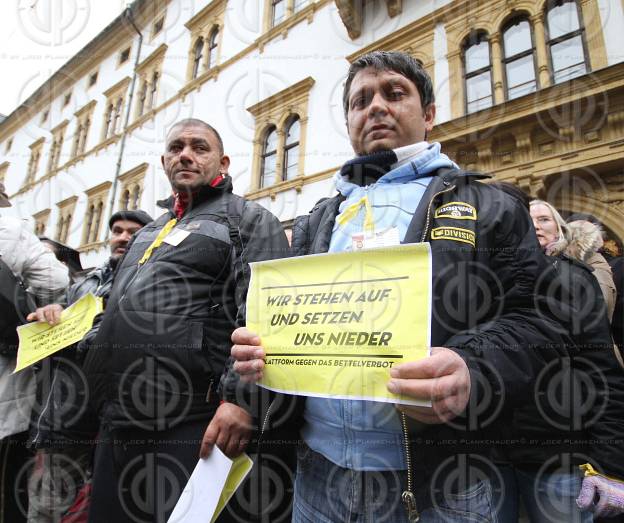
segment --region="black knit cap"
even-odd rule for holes
[[[143,226],[153,221],[153,219],[146,211],[140,210],[126,210],[118,211],[112,215],[109,221],[109,229],[112,230],[113,225],[116,221],[123,220],[127,220],[132,221],[139,224]]]

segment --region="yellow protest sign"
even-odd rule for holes
[[[431,259],[429,245],[424,243],[360,251],[315,255],[256,263],[251,264],[251,278],[247,301],[247,327],[260,335],[266,354],[264,376],[258,384],[272,390],[293,394],[346,399],[362,399],[411,404],[428,404],[388,392],[386,388],[392,366],[429,356],[430,345],[431,277]]]
[[[17,328],[19,343],[15,373],[76,342],[80,341],[92,326],[95,316],[103,311],[103,303],[101,298],[89,293],[77,301],[61,313],[61,321],[53,327],[46,322],[39,322],[23,325]]]

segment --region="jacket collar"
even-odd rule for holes
[[[233,188],[232,178],[229,176],[225,176],[221,182],[214,187],[208,185],[204,185],[200,187],[190,204],[186,212],[187,213],[193,208],[204,202],[224,193],[232,192]],[[173,212],[175,197],[172,195],[167,198],[157,201],[158,206]]]

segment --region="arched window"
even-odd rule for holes
[[[296,115],[288,121],[285,127],[285,141],[283,158],[284,180],[290,180],[297,176],[298,172],[299,151],[300,133],[300,123],[298,115]]]
[[[552,70],[552,77],[555,84],[577,77],[586,73],[588,69],[583,39],[583,28],[580,22],[579,9],[576,1],[569,1],[562,0],[551,3],[546,13],[546,22]]]
[[[529,21],[525,18],[518,18],[509,23],[503,31],[503,43],[504,63],[507,87],[507,98],[510,100],[535,91],[537,87],[534,60],[534,49]]]
[[[139,207],[141,191],[141,188],[138,184],[134,186],[132,194],[132,201],[131,205],[132,205],[131,209],[134,210],[138,209]]]
[[[115,134],[120,130],[121,112],[122,112],[123,98],[119,97],[116,103],[114,119],[113,124],[112,133],[110,134]]]
[[[97,238],[100,226],[101,217],[102,217],[103,206],[103,202],[100,201],[95,210],[93,221],[91,228],[91,237],[90,242],[96,242],[98,238]]]
[[[286,16],[286,0],[271,0],[271,23],[272,27],[276,26],[284,20]]]
[[[262,156],[262,161],[260,179],[260,187],[267,187],[274,184],[276,180],[276,165],[278,138],[276,126],[271,126],[267,131],[266,137],[264,141]]]
[[[485,33],[477,33],[470,37],[464,47],[464,60],[466,103],[466,112],[471,113],[492,106],[493,102],[492,94],[491,63],[489,42]]]
[[[196,42],[194,47],[193,54],[193,63],[192,78],[196,78],[199,74],[201,65],[201,60],[203,55],[204,41],[203,37],[199,37]]]
[[[120,204],[121,210],[129,210],[130,200],[130,191],[127,189],[123,191]]]
[[[104,137],[107,138],[113,134],[114,134],[114,130],[112,129],[112,125],[114,109],[114,104],[110,103],[107,109],[105,119],[105,130]]]
[[[147,80],[143,79],[139,96],[138,104],[138,108],[137,112],[139,116],[143,115],[145,110],[145,105],[147,97],[148,85]]]
[[[91,124],[90,118],[86,118],[82,129],[82,133],[79,153],[81,154],[85,152],[88,134],[90,128],[90,124]]]
[[[214,67],[217,63],[217,51],[218,43],[219,27],[215,26],[212,30],[209,37],[208,42],[208,60],[207,67],[209,68]]]
[[[158,88],[159,72],[154,70],[150,87],[150,93],[148,109],[150,110],[154,107],[156,100],[157,86]]]

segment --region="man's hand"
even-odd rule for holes
[[[232,459],[236,457],[242,453],[249,442],[251,436],[252,418],[245,410],[231,403],[223,403],[219,407],[207,428],[203,437],[200,452],[200,457],[206,459],[210,454],[215,444],[223,451],[225,455]]]
[[[401,394],[422,400],[430,400],[433,408],[397,405],[398,409],[417,421],[428,424],[434,424],[443,423],[452,419],[462,413],[468,404],[471,387],[470,377],[468,367],[462,358],[452,350],[442,347],[433,347],[431,351],[431,356],[418,361],[401,364],[391,369],[391,379],[387,385],[388,390],[395,394]]]
[[[30,313],[27,317],[27,321],[43,321],[47,322],[51,325],[55,325],[59,323],[63,307],[58,304],[51,304],[43,307],[37,308],[35,312]]]
[[[265,353],[261,346],[261,342],[259,336],[242,326],[234,331],[231,338],[234,344],[231,350],[231,355],[235,361],[233,368],[241,377],[241,380],[248,383],[254,383],[260,380],[263,375],[264,361]]]
[[[589,476],[584,478],[579,496],[576,501],[579,508],[583,511],[591,511],[596,518],[609,518],[624,513],[624,482],[614,481],[602,476]],[[598,501],[594,503],[596,496]]]

